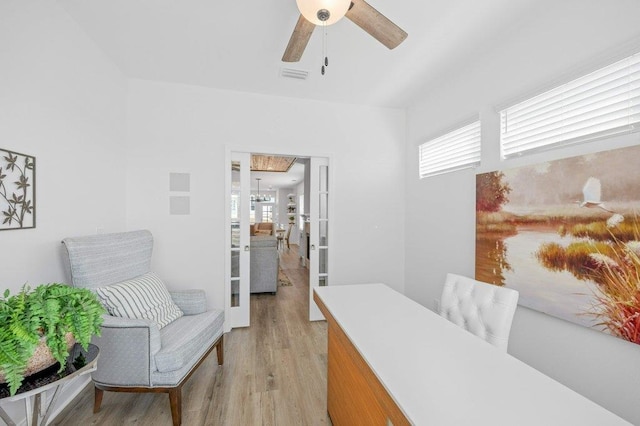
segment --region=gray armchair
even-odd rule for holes
[[[100,358],[97,371],[92,374],[95,390],[94,412],[99,411],[104,391],[131,392],[161,392],[169,394],[173,424],[181,425],[181,400],[182,386],[215,347],[219,365],[223,365],[223,334],[224,310],[207,310],[205,294],[202,290],[170,292],[172,300],[183,311],[184,315],[160,329],[154,321],[145,319],[134,319],[105,315],[100,337],[95,337],[93,341],[100,349]],[[72,286],[94,289],[111,285],[147,274],[150,270],[153,237],[148,230],[63,239]]]

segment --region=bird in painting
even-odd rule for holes
[[[607,209],[604,204],[601,200],[601,184],[599,179],[590,176],[583,187],[583,201],[579,205],[580,207],[595,208],[599,208],[603,210],[612,213],[616,213],[611,210]]]

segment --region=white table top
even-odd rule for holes
[[[403,295],[382,284],[364,284],[358,285],[319,287],[314,290],[340,326],[409,420],[415,425],[563,425],[629,425],[629,423],[584,397],[508,354],[503,352]]]

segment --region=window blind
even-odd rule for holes
[[[501,153],[504,158],[556,147],[640,130],[640,52],[594,72],[500,111],[501,123]]]
[[[419,172],[420,178],[423,178],[440,174],[477,166],[480,164],[481,150],[481,129],[480,120],[457,129],[444,135],[421,144],[419,148]]]

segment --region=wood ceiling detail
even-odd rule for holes
[[[270,156],[266,155],[251,155],[251,171],[270,172],[288,172],[295,161],[297,157]]]

